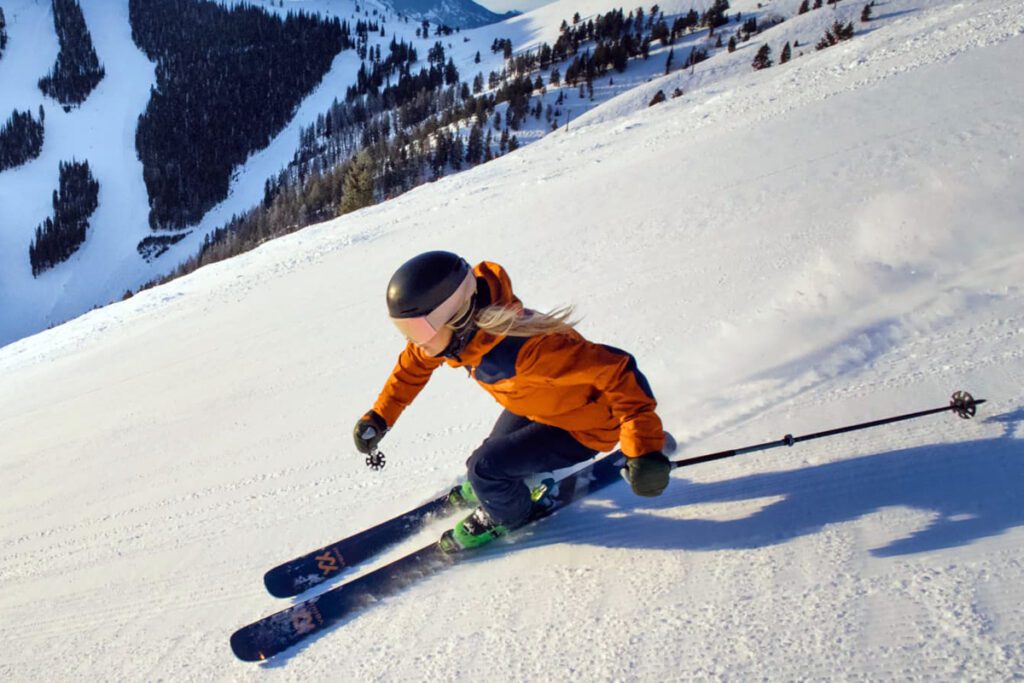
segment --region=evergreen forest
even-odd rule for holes
[[[282,19],[245,3],[230,8],[204,0],[129,0],[129,10],[134,42],[156,63],[157,85],[136,131],[136,147],[142,161],[144,177],[150,200],[150,228],[180,230],[199,221],[206,211],[227,196],[232,170],[253,152],[265,147],[292,117],[300,101],[319,83],[340,50],[353,47],[346,24],[302,13],[293,13]]]
[[[105,75],[105,71],[96,54],[81,8],[76,0],[52,0],[52,7],[55,27],[60,47],[56,63],[48,74],[40,80],[38,84],[43,93],[57,100],[68,110],[86,100]]]
[[[29,253],[33,276],[37,277],[45,271],[67,260],[85,241],[90,217],[97,207],[99,184],[93,177],[88,162],[73,162],[61,162],[59,168],[59,189],[54,191],[52,200],[54,215],[45,219],[36,229],[34,239],[29,248]]]
[[[14,110],[9,118],[0,129],[0,172],[8,169],[17,167],[39,156],[44,140],[44,109],[40,106],[38,120],[34,119],[30,111],[21,112]]]

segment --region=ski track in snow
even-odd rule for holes
[[[1024,510],[1019,501],[1024,472],[1024,199],[1022,83],[1024,8],[1018,1],[922,2],[890,0],[851,42],[754,74],[748,66],[759,41],[811,43],[834,16],[857,18],[855,2],[794,18],[756,37],[733,55],[638,87],[519,152],[349,216],[306,230],[0,350],[0,479],[0,680],[564,680],[1015,680],[1024,676]],[[617,485],[494,547],[260,666],[235,662],[226,643],[232,630],[287,604],[265,595],[260,577],[271,566],[406,509],[451,485],[498,412],[492,401],[457,372],[439,372],[383,444],[389,466],[372,475],[348,446],[350,425],[374,398],[400,347],[376,296],[397,264],[419,250],[440,247],[505,263],[524,302],[540,308],[576,302],[588,337],[633,351],[658,394],[663,418],[690,456],[942,405],[955,388],[989,400],[971,423],[946,414],[676,471],[664,496],[648,501]],[[349,577],[437,538],[439,522]],[[679,84],[687,94],[647,110],[651,94]],[[564,5],[538,9],[543,16],[571,15]],[[768,4],[790,15],[798,1]]]

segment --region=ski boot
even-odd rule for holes
[[[468,509],[479,505],[479,501],[471,484],[468,480],[460,485],[453,487],[449,493],[447,499],[449,505],[454,509]]]
[[[440,548],[447,553],[454,553],[479,547],[509,532],[508,527],[494,522],[483,508],[477,508],[474,512],[459,522],[451,529],[445,531],[439,542]]]
[[[452,553],[479,547],[507,533],[513,529],[506,525],[496,524],[484,510],[478,507],[475,511],[441,536],[440,546],[445,552]],[[554,497],[557,493],[557,484],[553,478],[544,480],[531,491],[531,510],[524,524],[548,515],[555,504]],[[466,491],[476,499],[470,484],[467,482],[452,491],[449,500],[455,495],[459,495],[460,505],[469,505]]]

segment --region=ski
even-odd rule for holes
[[[243,627],[231,635],[230,644],[237,658],[246,661],[261,661],[279,654],[337,623],[425,578],[436,574],[479,551],[445,552],[436,541],[344,584]],[[618,451],[600,458],[591,464],[549,485],[552,505],[520,529],[527,527],[575,501],[619,480],[625,456]]]
[[[296,596],[340,574],[343,569],[354,566],[378,554],[386,548],[414,534],[435,517],[448,515],[460,509],[473,509],[451,501],[451,492],[446,492],[408,512],[274,567],[265,573],[264,582],[269,594],[283,598]]]

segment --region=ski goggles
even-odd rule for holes
[[[454,292],[432,311],[426,315],[406,318],[391,318],[392,322],[405,337],[414,343],[422,345],[427,343],[437,335],[445,325],[464,313],[463,308],[470,300],[476,288],[476,278],[471,270]]]

